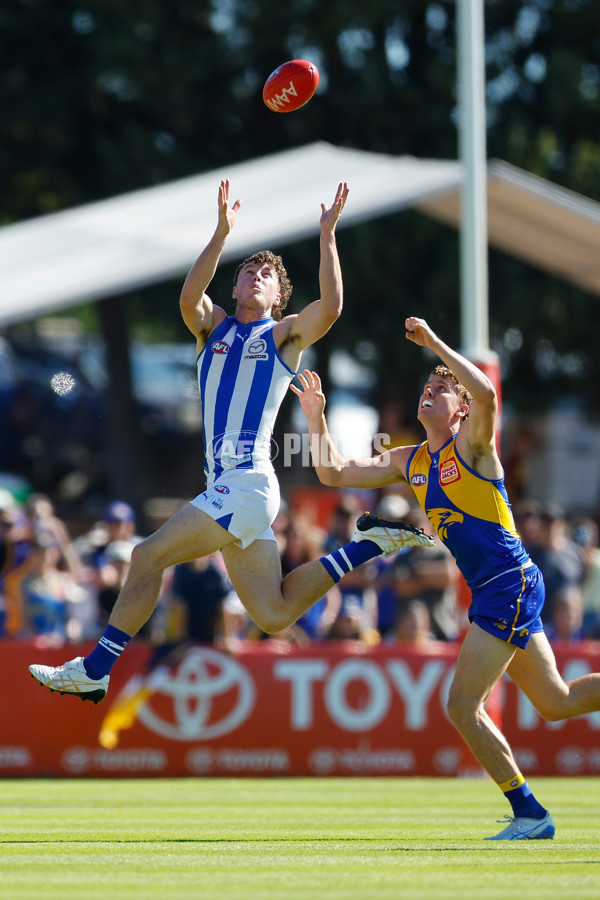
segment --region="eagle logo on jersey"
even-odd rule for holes
[[[427,511],[428,518],[436,531],[442,540],[447,539],[448,533],[448,528],[453,525],[462,524],[464,520],[464,515],[458,511],[450,509],[436,508]]]

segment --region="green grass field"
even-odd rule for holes
[[[414,779],[302,779],[66,780],[4,780],[0,782],[0,897],[14,900],[111,900],[115,898],[178,900],[201,898],[264,900],[268,898],[321,898],[362,900],[396,898],[532,898],[581,900],[600,897],[600,781],[593,779],[534,779],[532,785],[539,799],[551,809],[558,829],[555,841],[486,842],[481,839],[502,829],[495,821],[510,810],[497,788],[488,780]]]

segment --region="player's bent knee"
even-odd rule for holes
[[[283,608],[278,608],[276,604],[267,606],[263,600],[260,610],[254,609],[251,613],[252,617],[261,630],[268,634],[275,634],[290,626],[296,620]]]
[[[452,723],[457,727],[464,717],[466,710],[462,699],[459,694],[451,689],[448,696],[446,707],[448,715]]]
[[[569,692],[549,691],[542,693],[530,698],[536,710],[545,721],[552,722],[556,722],[571,717],[573,713],[571,696]]]
[[[542,717],[545,721],[552,722],[557,722],[567,718],[566,712],[558,713],[553,711],[551,712],[541,712]]]
[[[459,690],[451,688],[448,697],[446,707],[448,715],[453,725],[459,730],[468,723],[472,722],[476,718],[481,705],[480,703],[472,701],[463,694]]]
[[[132,550],[131,563],[132,569],[143,570],[161,570],[161,566],[154,550],[151,542],[144,540],[134,546]]]
[[[567,709],[563,704],[555,705],[549,705],[543,704],[535,707],[537,711],[545,721],[552,722],[556,722],[569,717]]]

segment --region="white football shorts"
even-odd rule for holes
[[[279,512],[280,504],[280,495],[279,484],[274,472],[267,473],[238,468],[227,470],[212,483],[207,489],[192,500],[191,504],[207,514],[238,539],[234,543],[243,550],[255,540],[276,540],[271,525]]]

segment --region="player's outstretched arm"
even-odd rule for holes
[[[302,390],[292,383],[289,388],[299,397],[301,406],[307,418],[312,459],[319,479],[323,485],[341,487],[377,488],[405,480],[403,473],[407,458],[407,453],[413,448],[397,448],[372,458],[346,460],[337,448],[329,431],[324,411],[326,400],[318,373],[305,370],[298,375]]]
[[[328,207],[325,203],[321,203],[320,230],[320,264],[319,271],[320,299],[308,305],[296,317],[289,317],[290,323],[289,337],[297,340],[300,351],[315,342],[328,331],[340,315],[343,307],[343,280],[335,233],[337,224],[348,197],[349,191],[348,185],[344,182],[339,184],[333,203]]]
[[[476,445],[481,448],[493,447],[498,406],[496,391],[492,383],[482,370],[442,341],[433,331],[424,320],[417,317],[408,317],[405,322],[406,338],[419,346],[425,346],[434,352],[467,389],[473,398],[465,430],[468,434],[467,441],[472,445]]]
[[[240,199],[230,205],[230,185],[228,180],[222,180],[219,187],[218,198],[218,220],[214,234],[190,270],[183,286],[180,296],[180,308],[184,322],[190,330],[199,340],[214,328],[212,302],[205,292],[213,278],[228,235],[234,226],[237,214],[241,206]]]

